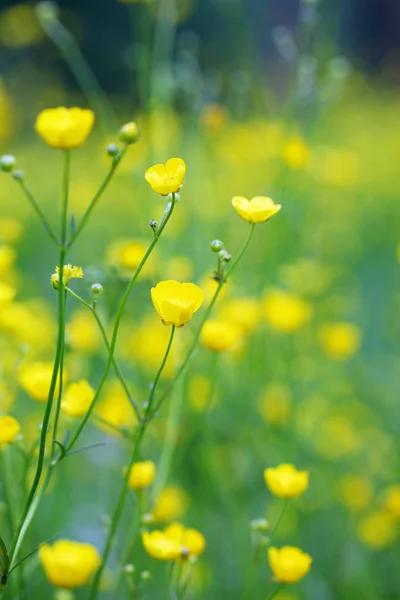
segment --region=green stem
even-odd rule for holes
[[[67,451],[71,450],[74,445],[80,436],[95,407],[98,398],[107,379],[112,363],[121,321],[125,306],[129,298],[132,289],[142,269],[157,243],[173,212],[176,200],[175,194],[172,194],[172,200],[165,209],[164,216],[157,233],[149,246],[128,285],[119,306],[110,344],[110,351],[107,363],[100,383],[93,400],[86,414],[83,418],[68,447]]]
[[[4,491],[4,498],[6,506],[9,519],[11,535],[15,529],[16,522],[13,503],[12,499],[13,495],[12,490],[12,480],[9,461],[9,448],[5,447],[0,448],[0,463],[1,471],[3,475]]]
[[[159,380],[168,358],[171,348],[175,331],[175,326],[172,326],[170,338],[162,361],[159,369],[155,377],[149,397],[144,417],[139,424],[136,441],[130,459],[123,482],[119,497],[111,522],[100,566],[95,575],[89,593],[88,600],[97,600],[99,584],[111,550],[118,525],[121,517],[125,502],[129,489],[129,482],[130,472],[139,455],[140,450],[145,431],[149,422],[148,418]]]
[[[128,147],[129,146],[125,144],[125,145],[117,156],[113,158],[112,164],[110,169],[108,173],[97,191],[93,197],[80,222],[76,230],[73,234],[67,246],[69,249],[74,244],[80,234],[87,223],[90,217],[92,212],[108,186],[113,176],[115,171],[125,155]]]
[[[237,256],[224,276],[219,281],[218,286],[204,314],[189,350],[183,362],[176,373],[173,382],[161,396],[157,403],[153,412],[153,416],[157,413],[165,399],[172,390],[177,381],[185,370],[191,358],[199,343],[203,326],[210,316],[214,306],[219,296],[223,286],[238,264],[249,245],[255,229],[255,224],[251,224],[249,231],[244,243]]]
[[[36,213],[44,228],[46,232],[53,241],[59,246],[59,242],[48,221],[38,203],[30,190],[23,179],[17,178],[15,179],[20,186],[26,197]]]
[[[101,333],[104,342],[109,354],[111,351],[111,347],[109,342],[107,336],[104,326],[101,320],[96,311],[96,308],[87,302],[67,286],[66,291],[77,300],[90,311],[95,319]],[[114,355],[113,355],[112,363],[115,373],[121,384],[133,408],[138,419],[140,419],[140,413],[137,405],[134,399],[131,395],[127,384],[123,376]]]
[[[285,499],[281,512],[275,525],[270,533],[269,537],[270,537],[271,541],[274,534],[275,535],[282,521],[287,509],[289,503],[289,499]]]
[[[273,600],[273,599],[283,587],[283,584],[279,584],[267,599],[268,600]]]
[[[38,489],[44,468],[47,437],[48,433],[60,366],[62,362],[64,350],[65,328],[65,289],[63,275],[66,254],[67,250],[63,242],[66,238],[69,188],[70,160],[70,153],[67,149],[64,154],[63,194],[61,212],[61,238],[59,262],[58,301],[58,335],[56,353],[48,396],[42,426],[39,445],[38,459],[35,474],[21,518],[17,526],[11,545],[9,553],[10,561],[10,570],[12,569],[29,525],[32,520],[42,494],[38,495],[38,501],[34,502],[36,493]],[[52,469],[50,464],[47,476],[51,477]],[[43,482],[41,491],[45,488]]]

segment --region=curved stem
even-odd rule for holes
[[[31,191],[23,179],[16,178],[15,180],[19,185],[24,193],[26,197],[36,213],[44,228],[46,232],[49,236],[55,243],[58,247],[59,243],[57,237],[53,231],[51,226]]]
[[[121,300],[118,310],[110,344],[110,351],[108,360],[101,381],[91,404],[85,416],[84,416],[67,449],[68,452],[74,445],[80,436],[93,411],[99,396],[106,381],[112,364],[121,321],[125,306],[129,298],[132,289],[142,269],[157,243],[173,212],[176,200],[175,194],[172,194],[172,200],[166,207],[163,218],[157,233],[148,248],[130,281]]]
[[[267,599],[268,600],[272,600],[278,593],[283,587],[283,584],[279,584]]]
[[[113,158],[113,162],[109,171],[99,188],[92,199],[81,220],[76,230],[72,236],[66,247],[71,248],[86,225],[90,217],[92,212],[108,186],[113,176],[115,171],[125,155],[128,147],[129,146],[125,144],[125,145],[117,156]]]
[[[202,328],[208,319],[219,296],[223,286],[238,264],[249,245],[255,229],[255,224],[251,224],[247,237],[237,256],[224,276],[219,281],[218,286],[204,314],[189,350],[183,362],[176,373],[173,382],[161,396],[157,403],[153,412],[153,416],[159,410],[166,397],[171,391],[179,378],[185,370],[188,363],[197,347],[200,340]]]
[[[113,544],[116,531],[121,517],[125,502],[129,489],[129,482],[130,472],[139,455],[140,450],[145,431],[149,422],[147,418],[150,411],[158,383],[166,363],[171,349],[175,331],[175,326],[172,326],[170,338],[162,361],[153,383],[144,417],[141,421],[138,428],[136,440],[124,478],[117,505],[112,518],[100,566],[95,575],[89,593],[88,600],[97,600],[99,584]]]
[[[289,503],[289,499],[285,499],[281,512],[275,525],[270,533],[269,537],[270,537],[271,541],[273,536],[277,531],[282,521],[287,509]]]
[[[96,311],[95,307],[91,305],[82,298],[67,286],[66,291],[77,300],[90,311],[95,319],[101,333],[104,342],[109,354],[111,351],[111,347],[106,334],[105,328],[101,320]],[[116,360],[115,356],[113,356],[112,363],[115,373],[121,384],[133,408],[138,419],[140,419],[140,413],[137,405],[134,399],[130,393],[128,386],[123,376]]]

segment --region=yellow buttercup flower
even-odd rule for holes
[[[184,490],[176,486],[168,486],[160,493],[151,512],[155,520],[161,522],[165,522],[179,518],[184,514],[188,504],[188,496]]]
[[[201,334],[201,340],[203,345],[208,349],[217,352],[222,352],[237,347],[241,342],[243,338],[242,331],[239,327],[229,322],[213,320],[208,320],[203,326]]]
[[[86,380],[80,380],[79,382],[70,384],[66,390],[61,403],[61,410],[67,415],[75,418],[84,416],[89,408],[95,394],[93,389]]]
[[[204,552],[206,545],[204,536],[197,530],[190,528],[186,529],[181,523],[172,523],[163,531],[143,532],[142,538],[145,549],[149,555],[160,560],[179,560],[186,557],[193,556],[199,556]]]
[[[327,324],[322,327],[319,334],[320,343],[325,354],[334,359],[339,360],[346,360],[355,354],[359,349],[361,342],[361,336],[360,329],[354,324],[346,322],[336,322],[338,323]]]
[[[371,481],[364,476],[349,474],[344,476],[340,484],[340,498],[345,505],[352,511],[359,511],[369,506],[373,498],[373,487]]]
[[[16,437],[20,434],[21,428],[19,423],[14,417],[10,416],[4,416],[0,418],[0,449],[3,444],[11,443],[15,441]]]
[[[93,127],[95,117],[93,111],[88,109],[59,107],[52,109],[46,109],[41,112],[36,119],[35,128],[44,141],[49,145],[58,149],[71,149],[79,147],[85,142]]]
[[[397,523],[394,516],[384,511],[377,510],[368,514],[362,519],[357,528],[357,534],[361,542],[368,547],[378,550],[390,546],[395,540],[397,536]]]
[[[151,289],[151,295],[154,306],[161,318],[164,325],[173,325],[179,327],[190,321],[193,315],[202,305],[204,296],[201,288],[193,283],[182,283],[172,280],[166,280],[157,284],[157,286]]]
[[[119,435],[115,428],[132,428],[136,422],[136,418],[131,405],[121,384],[118,380],[111,380],[106,385],[102,399],[96,408],[96,413],[109,424],[115,427],[110,427],[105,423],[99,422],[98,426],[112,435]]]
[[[285,546],[279,549],[274,547],[269,548],[268,553],[268,559],[271,569],[276,580],[281,583],[288,584],[295,583],[301,580],[310,570],[312,562],[311,556],[296,547],[289,546]]]
[[[48,396],[53,370],[53,364],[49,362],[35,362],[21,366],[19,373],[19,382],[23,389],[35,400],[39,402],[45,402]],[[67,374],[65,368],[63,381],[67,381]]]
[[[94,573],[98,568],[100,564],[100,557],[96,548],[89,544],[81,543],[65,540],[58,540],[52,545],[46,544],[39,549],[39,555],[41,563],[48,579],[54,586],[69,589],[73,589],[81,587],[87,584]]]
[[[131,489],[136,490],[141,490],[152,485],[154,481],[156,474],[156,467],[153,461],[142,461],[134,464],[130,471],[128,484]]]
[[[267,468],[264,472],[264,476],[266,484],[271,492],[276,496],[280,498],[290,498],[299,496],[305,492],[308,487],[309,475],[309,471],[297,471],[293,465],[284,463],[275,468]]]
[[[84,275],[82,267],[76,266],[69,264],[63,266],[63,282],[66,287],[71,279],[76,278],[82,279]],[[58,289],[59,278],[59,274],[60,268],[56,267],[55,273],[51,275],[50,281],[54,289]]]
[[[273,289],[267,293],[264,303],[264,315],[268,325],[277,331],[284,333],[291,333],[302,327],[308,322],[312,314],[311,306],[301,298],[293,294],[277,289]]]
[[[301,138],[296,136],[288,140],[284,146],[282,154],[285,162],[288,166],[294,169],[300,169],[305,167],[309,161],[310,155],[310,149],[306,144]]]
[[[100,346],[100,336],[98,328],[92,314],[86,309],[79,309],[74,312],[66,327],[68,345],[75,351],[79,353],[88,354],[99,350]]]
[[[391,515],[397,519],[400,519],[400,486],[398,483],[397,485],[393,485],[389,487],[385,490],[384,507]]]
[[[228,301],[221,309],[219,315],[223,320],[231,322],[241,328],[243,332],[248,333],[256,329],[260,320],[260,304],[258,300],[251,298],[236,298]]]
[[[182,186],[186,171],[186,166],[183,160],[179,158],[170,158],[166,164],[156,164],[148,169],[145,174],[145,178],[148,182],[154,191],[164,196],[168,195],[170,193],[177,193]]]
[[[268,385],[261,394],[259,401],[259,411],[261,415],[267,422],[278,425],[284,425],[290,418],[292,406],[292,402],[289,389],[278,383],[273,382]]]
[[[264,223],[280,211],[282,205],[276,205],[271,198],[259,196],[249,200],[244,197],[237,196],[232,199],[232,204],[235,209],[242,218],[250,223]]]
[[[168,538],[176,541],[181,545],[183,555],[198,556],[204,552],[206,545],[205,537],[197,530],[192,528],[186,528],[181,524],[176,522],[168,526],[164,531]]]

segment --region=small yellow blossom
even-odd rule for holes
[[[152,485],[154,481],[156,474],[156,467],[153,461],[144,461],[142,462],[138,462],[134,464],[130,471],[128,484],[131,489],[136,490],[141,490]]]
[[[267,468],[264,472],[265,481],[270,491],[276,496],[280,498],[290,498],[302,495],[308,489],[309,471],[297,471],[293,465],[285,463],[275,468]]]
[[[190,321],[194,314],[201,306],[203,302],[203,290],[198,286],[191,283],[181,283],[171,280],[166,280],[157,284],[157,286],[151,289],[151,294],[154,306],[161,318],[164,325],[173,325],[179,327]]]
[[[58,149],[72,149],[81,146],[86,140],[92,129],[94,122],[95,115],[91,110],[74,107],[72,108],[59,107],[52,109],[44,109],[38,116],[35,125],[35,129],[46,143],[51,146]]]
[[[39,555],[41,563],[48,579],[54,586],[69,589],[73,589],[81,587],[87,584],[100,565],[100,557],[96,548],[89,544],[81,543],[65,540],[58,540],[52,545],[46,544],[39,549]]]
[[[0,306],[2,306],[9,303],[14,299],[16,292],[16,291],[15,287],[9,284],[4,282],[0,282]]]
[[[63,280],[64,286],[67,286],[70,280],[71,279],[76,278],[80,279],[84,276],[82,267],[76,266],[69,264],[63,266]],[[59,275],[59,271],[60,271],[59,267],[56,267],[55,273],[50,276],[51,283],[54,289],[58,289]]]
[[[235,209],[242,218],[250,223],[263,223],[267,221],[281,210],[281,205],[276,205],[273,200],[267,197],[255,197],[250,200],[244,197],[237,196],[232,199],[232,204]]]
[[[289,584],[298,582],[310,571],[312,560],[311,556],[296,547],[285,546],[279,549],[274,547],[269,548],[268,553],[268,560],[275,579],[280,583]]]
[[[219,315],[222,320],[231,322],[241,328],[244,333],[249,333],[257,328],[260,320],[260,304],[258,300],[251,298],[234,298],[225,303],[221,308]]]
[[[192,528],[185,528],[181,523],[176,522],[169,525],[164,531],[168,538],[176,540],[181,546],[183,555],[198,556],[204,552],[206,545],[205,537],[197,530]]]
[[[169,332],[167,328],[163,326],[157,315],[153,314],[143,319],[137,326],[132,328],[126,341],[125,353],[133,358],[135,363],[143,367],[145,371],[152,374],[159,366],[164,356],[166,347],[169,339]],[[161,376],[163,378],[170,378],[175,374],[177,365],[179,361],[180,349],[177,345],[173,345],[170,351],[165,367]]]
[[[398,485],[393,485],[389,487],[385,490],[384,503],[384,507],[391,515],[397,519],[400,519],[400,484],[396,484]]]
[[[310,305],[299,297],[279,289],[275,289],[268,292],[265,298],[264,305],[264,313],[267,323],[274,329],[282,333],[291,333],[297,330],[306,324],[311,317],[312,311]]]
[[[370,480],[364,476],[351,474],[344,476],[340,484],[340,499],[350,510],[355,511],[361,510],[369,506],[373,497],[373,487]]]
[[[90,406],[95,394],[94,390],[86,380],[80,380],[79,382],[70,384],[66,390],[61,403],[61,410],[67,415],[74,418],[81,417],[85,415]]]
[[[267,422],[278,425],[286,424],[290,416],[292,405],[290,393],[288,389],[282,385],[277,383],[270,383],[264,390],[259,399],[259,411],[261,415]]]
[[[21,237],[22,231],[22,225],[20,221],[16,219],[12,218],[5,217],[0,219],[0,241],[6,243],[13,243],[18,242]]]
[[[384,511],[376,510],[365,516],[358,525],[357,534],[360,540],[364,545],[377,550],[385,548],[391,545],[395,540],[397,536],[397,526],[396,519],[391,515]]]
[[[67,325],[66,331],[67,335],[67,343],[74,351],[85,354],[89,354],[101,348],[100,343],[100,334],[92,314],[86,309],[79,309],[73,313]]]
[[[161,164],[157,164],[148,169],[145,174],[145,178],[148,182],[154,191],[161,195],[165,196],[171,193],[177,193],[182,186],[186,171],[186,166],[183,160],[179,158],[170,158],[165,165]]]
[[[337,360],[346,360],[355,354],[359,349],[361,342],[361,335],[360,330],[355,324],[344,322],[336,322],[338,323],[327,324],[322,327],[319,334],[319,337],[322,348],[326,355]]]
[[[241,343],[243,338],[242,331],[238,326],[228,322],[213,320],[208,320],[203,326],[201,334],[201,340],[203,345],[208,349],[217,352],[221,352],[233,349]]]
[[[206,545],[204,537],[199,531],[191,528],[187,529],[179,523],[172,523],[163,531],[143,532],[142,538],[145,549],[149,555],[160,560],[179,560],[186,557],[193,556],[198,556],[204,552]]]
[[[310,155],[310,150],[306,143],[299,137],[296,136],[288,140],[285,145],[283,149],[283,158],[286,164],[293,169],[301,169],[305,167],[309,161]]]
[[[131,428],[135,425],[136,419],[130,403],[123,388],[118,380],[111,380],[106,386],[104,391],[103,398],[96,407],[96,413],[109,424],[119,428],[124,427]],[[102,429],[113,435],[117,434],[116,430],[104,423],[98,422],[98,426]]]
[[[11,416],[4,416],[0,418],[0,447],[5,444],[14,442],[16,438],[20,433],[21,429],[19,422],[15,418]]]
[[[188,497],[185,491],[176,486],[168,486],[161,492],[157,498],[154,506],[152,512],[155,520],[159,522],[165,522],[179,518],[183,515],[186,510],[188,503]]]
[[[20,368],[19,375],[19,382],[23,389],[35,400],[39,402],[44,402],[47,400],[53,372],[53,364],[49,362],[36,362],[24,365]],[[64,368],[64,383],[66,382],[67,378],[66,370]]]

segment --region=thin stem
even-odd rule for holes
[[[129,489],[129,482],[130,472],[139,455],[141,445],[148,422],[147,417],[151,408],[158,382],[167,361],[171,348],[175,331],[175,326],[172,326],[170,338],[162,361],[159,369],[155,377],[153,385],[150,393],[147,407],[144,417],[140,423],[137,434],[136,442],[133,449],[123,482],[117,505],[112,518],[100,566],[95,575],[90,590],[88,600],[96,600],[98,593],[98,589],[101,577],[107,562],[113,544],[116,531],[121,517],[125,502]]]
[[[115,171],[125,155],[128,147],[129,146],[125,144],[119,154],[115,157],[113,159],[111,167],[108,173],[97,191],[93,197],[80,222],[78,226],[72,236],[67,246],[71,248],[86,225],[90,217],[92,212],[108,186],[113,176]]]
[[[35,496],[38,489],[44,468],[47,437],[54,400],[58,377],[64,351],[65,329],[65,303],[64,268],[66,254],[67,250],[63,242],[66,236],[67,226],[68,199],[69,191],[70,157],[69,151],[65,151],[64,160],[63,192],[61,212],[61,238],[59,262],[58,297],[58,335],[56,352],[51,380],[42,426],[39,445],[38,458],[35,474],[21,518],[15,532],[11,545],[9,554],[10,558],[10,569],[12,569],[27,530],[35,512],[42,494],[38,495],[39,501],[34,503]],[[47,477],[51,477],[52,469],[50,461]],[[45,487],[43,482],[41,490]]]
[[[111,351],[111,347],[106,334],[105,328],[101,320],[96,311],[95,307],[91,305],[69,288],[67,286],[66,291],[88,309],[92,314],[95,319],[101,333],[104,342],[109,354]],[[134,399],[131,395],[127,384],[117,363],[115,356],[113,355],[112,361],[112,365],[114,369],[115,373],[121,384],[133,408],[138,419],[140,419],[140,414],[139,409]]]
[[[238,264],[249,245],[255,229],[255,224],[251,224],[248,234],[245,241],[236,258],[233,262],[223,278],[219,280],[217,288],[205,312],[195,335],[193,341],[183,362],[176,373],[173,382],[161,396],[156,404],[153,415],[157,413],[168,394],[170,393],[177,381],[185,370],[188,363],[197,347],[200,340],[202,328],[208,319],[219,296],[223,286]]]
[[[83,418],[68,447],[68,451],[72,448],[80,436],[95,407],[98,398],[107,379],[112,363],[122,317],[124,310],[132,289],[137,280],[142,269],[157,243],[171,216],[175,206],[176,198],[175,194],[172,194],[172,201],[167,206],[165,210],[162,222],[156,235],[149,246],[128,285],[119,306],[110,344],[110,348],[109,357],[101,381],[91,404],[87,412]]]
[[[268,600],[273,600],[273,599],[283,587],[283,584],[279,584],[267,599]]]
[[[100,423],[109,428],[112,429],[117,432],[122,436],[128,439],[132,440],[132,436],[128,431],[121,427],[105,419],[96,413],[93,413],[93,418]]]
[[[275,535],[282,521],[287,509],[289,503],[289,499],[285,499],[281,512],[275,525],[271,531],[269,536],[272,541],[273,534],[274,535]]]
[[[31,191],[23,179],[16,178],[15,180],[19,185],[24,193],[26,197],[36,213],[44,228],[46,232],[49,236],[56,244],[58,247],[59,243],[57,237],[53,231],[51,226]]]

